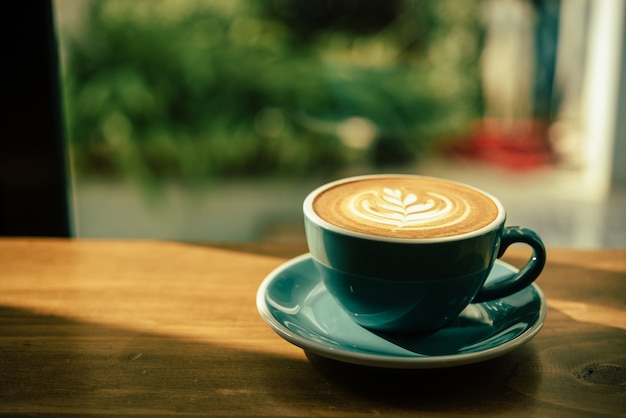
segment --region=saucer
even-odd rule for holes
[[[442,368],[480,362],[506,354],[530,341],[542,328],[547,312],[546,300],[540,288],[533,284],[514,294],[500,299],[481,303],[471,304],[448,326],[427,334],[392,334],[368,330],[356,324],[342,309],[327,291],[318,274],[310,254],[303,254],[281,265],[268,275],[259,287],[257,294],[257,307],[261,316],[276,333],[289,342],[309,352],[331,359],[364,366],[401,369]],[[497,259],[487,281],[501,280],[516,272],[516,268]]]

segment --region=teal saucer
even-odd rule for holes
[[[257,307],[262,317],[277,334],[289,342],[317,355],[339,361],[373,367],[406,369],[451,367],[483,361],[508,353],[532,339],[542,328],[547,312],[545,297],[539,287],[535,284],[502,299],[469,305],[454,322],[443,328],[427,334],[390,334],[371,331],[356,324],[339,306],[328,292],[319,277],[310,255],[304,254],[281,265],[268,275],[259,287],[257,295]],[[518,270],[498,259],[487,281],[501,280]]]

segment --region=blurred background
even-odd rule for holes
[[[77,237],[155,238],[198,242],[303,241],[301,203],[309,190],[338,177],[369,173],[398,172],[439,176],[470,183],[498,196],[507,208],[510,223],[533,227],[550,246],[597,247],[626,246],[626,147],[624,3],[610,0],[328,0],[318,1],[296,0],[53,0],[58,39],[71,191],[71,234]]]

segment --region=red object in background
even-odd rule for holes
[[[526,170],[543,167],[552,164],[554,160],[552,151],[547,138],[548,130],[548,124],[539,121],[527,119],[518,120],[483,119],[477,122],[466,141],[457,142],[449,150],[452,155],[483,161],[496,165],[516,170]]]

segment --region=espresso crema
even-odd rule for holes
[[[383,177],[365,178],[339,184],[322,191],[313,202],[313,209],[320,218],[334,225],[356,232],[394,238],[435,238],[450,237],[472,232],[487,226],[498,217],[499,208],[492,198],[476,189],[457,183],[435,178],[414,176]]]

